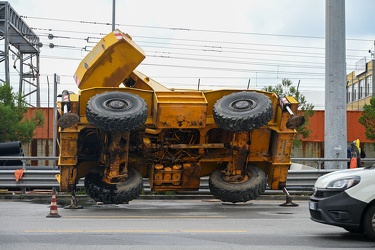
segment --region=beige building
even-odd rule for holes
[[[374,69],[375,60],[368,61],[367,63],[365,59],[361,59],[356,65],[356,70],[347,75],[346,80],[347,78],[347,92],[346,90],[347,96],[346,95],[347,103],[347,111],[359,111],[363,110],[363,106],[366,104],[370,104],[371,97],[375,96],[374,92],[375,88],[373,79],[373,75],[375,75],[375,67]]]

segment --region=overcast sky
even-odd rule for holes
[[[147,57],[137,69],[157,81],[169,87],[180,88],[196,88],[200,80],[200,89],[235,88],[246,88],[250,80],[250,88],[260,89],[266,86],[279,84],[283,78],[291,79],[295,86],[300,82],[299,89],[306,97],[308,102],[313,103],[318,110],[324,107],[324,75],[325,0],[235,0],[231,1],[215,0],[178,0],[116,0],[116,27],[131,36],[136,43],[144,49]],[[42,91],[47,91],[47,76],[52,83],[54,72],[61,76],[61,83],[58,93],[65,89],[77,91],[73,77],[78,64],[97,41],[112,30],[112,0],[9,0],[11,6],[39,36],[43,44],[40,55],[40,79]],[[365,56],[370,61],[371,56],[368,50],[374,48],[375,28],[373,17],[375,6],[375,0],[346,0],[347,73],[353,71],[355,63]],[[16,71],[12,71],[11,80],[13,87],[18,89],[18,77]],[[42,105],[47,106],[47,98],[44,93],[41,100]],[[4,74],[4,66],[0,65],[0,73]],[[56,37],[52,40],[48,39],[49,33]],[[54,49],[49,47],[50,42],[54,44]]]

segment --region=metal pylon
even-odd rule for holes
[[[0,51],[0,66],[4,66],[4,75],[0,75],[0,82],[5,83],[11,83],[10,68],[10,58],[14,58],[13,68],[18,71],[19,79],[18,78],[19,87],[18,91],[25,97],[36,93],[36,105],[34,106],[40,107],[39,57],[40,51],[39,52],[40,43],[39,38],[15,11],[7,1],[0,1],[0,41],[3,41],[4,45],[4,49]],[[30,107],[35,105],[29,103]],[[29,90],[26,90],[26,86],[28,86]]]

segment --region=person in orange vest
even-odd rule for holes
[[[350,160],[350,162],[348,164],[348,168],[353,168],[362,167],[361,158],[365,158],[366,156],[365,152],[364,150],[360,148],[360,143],[359,139],[355,139],[350,145],[347,150],[347,158],[351,159]]]

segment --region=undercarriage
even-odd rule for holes
[[[264,191],[267,185],[271,189],[285,189],[289,165],[292,143],[297,127],[304,123],[304,117],[295,115],[298,105],[297,101],[292,97],[279,96],[274,93],[256,90],[239,90],[231,89],[206,91],[169,89],[150,78],[135,70],[145,57],[143,50],[134,43],[129,35],[116,29],[101,40],[79,65],[75,75],[77,85],[80,90],[79,94],[63,91],[61,100],[58,104],[59,143],[60,191],[71,191],[74,197],[77,182],[84,177],[86,193],[96,201],[106,203],[121,203],[128,202],[138,197],[142,191],[143,178],[148,178],[152,192],[199,190],[201,177],[209,176],[209,185],[211,193],[218,199],[228,202],[244,202],[259,197]]]

